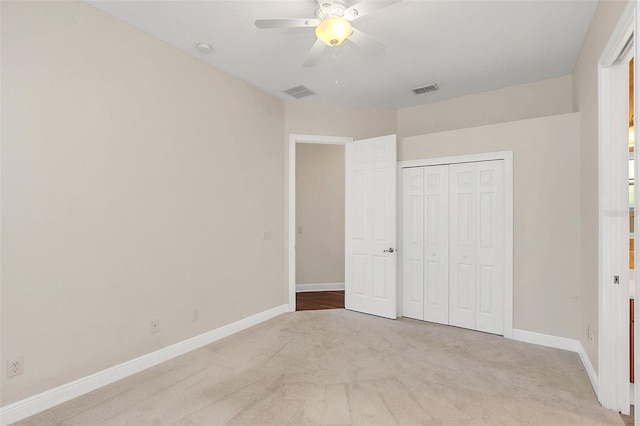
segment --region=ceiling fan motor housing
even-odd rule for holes
[[[316,37],[324,42],[327,46],[336,46],[340,44],[353,33],[353,29],[349,21],[357,16],[357,12],[354,8],[349,10],[345,2],[339,0],[335,0],[331,3],[325,3],[318,7],[316,11],[316,16],[320,21],[315,30]]]
[[[350,21],[355,18],[358,14],[356,9],[352,9],[348,12],[346,12],[349,7],[348,7],[347,3],[341,0],[335,0],[331,3],[325,3],[320,7],[316,8],[316,17],[321,20],[332,17],[337,17],[346,19]]]

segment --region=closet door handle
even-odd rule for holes
[[[390,248],[388,249],[382,251],[384,252],[392,253],[396,250],[393,248]]]

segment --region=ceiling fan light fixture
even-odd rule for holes
[[[353,29],[350,23],[347,19],[339,17],[328,17],[321,21],[315,28],[315,36],[329,46],[336,46],[340,44],[353,33]]]

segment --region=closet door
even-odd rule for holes
[[[448,324],[449,320],[449,174],[449,165],[424,167],[424,320],[439,323]]]
[[[456,326],[474,329],[476,324],[476,230],[477,226],[476,213],[476,163],[462,163],[449,165],[450,177],[450,253],[449,324]]]
[[[403,192],[402,220],[403,226],[402,268],[403,288],[403,316],[420,320],[424,319],[423,297],[424,293],[424,231],[423,227],[424,219],[424,167],[403,168],[402,184]]]
[[[504,334],[504,248],[504,160],[477,163],[476,169],[477,175],[477,253],[476,260],[477,264],[476,307],[476,330],[498,334]]]

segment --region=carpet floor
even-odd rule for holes
[[[326,424],[439,425],[443,424],[574,425],[624,424],[617,413],[600,406],[577,354],[509,340],[497,336],[407,319],[393,321],[344,310],[324,310],[288,313],[19,422],[20,425],[109,425]]]

